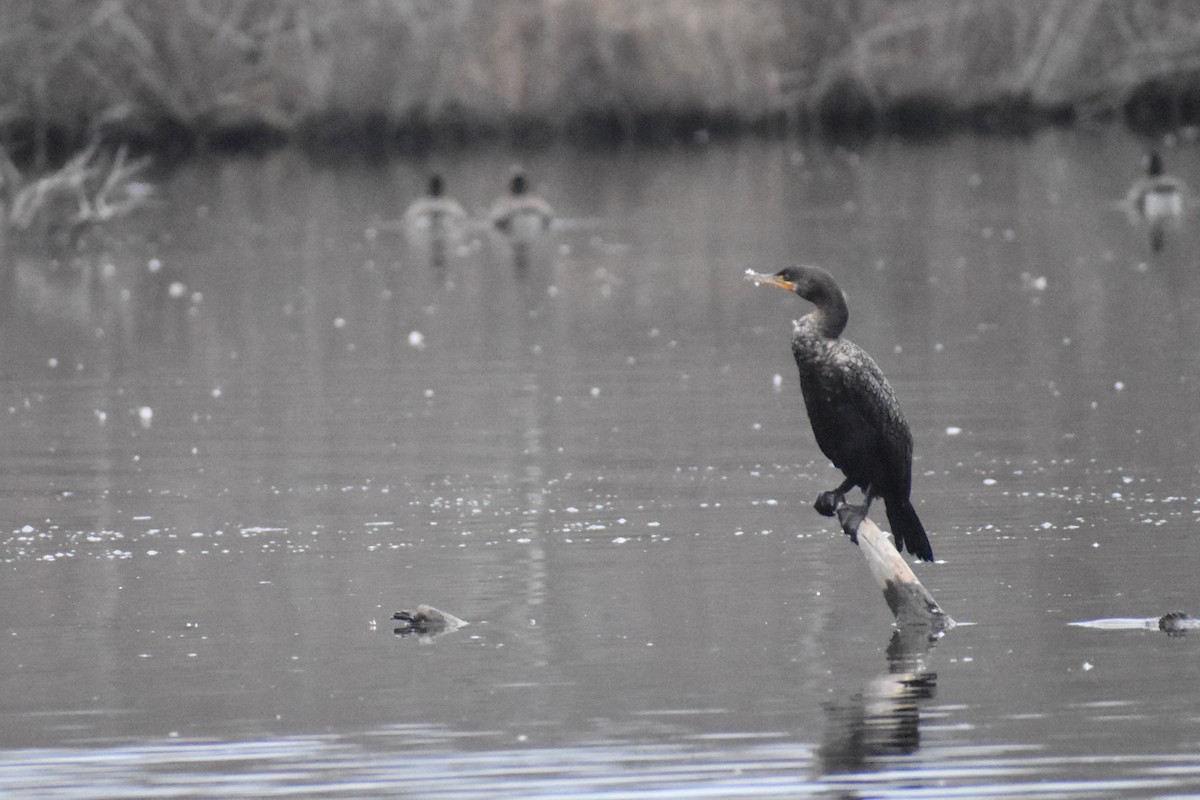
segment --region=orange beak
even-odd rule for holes
[[[775,275],[762,273],[757,273],[751,270],[747,269],[744,275],[744,279],[753,282],[757,285],[766,284],[779,287],[791,292],[795,290],[795,283],[787,281]]]

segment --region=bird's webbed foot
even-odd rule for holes
[[[814,507],[817,512],[823,516],[829,517],[833,517],[837,510],[838,506],[844,503],[844,493],[837,490],[832,490],[821,493],[814,503]]]
[[[815,510],[820,514],[827,517],[833,517],[837,512],[838,507],[845,502],[845,494],[855,486],[853,480],[847,479],[835,489],[821,493],[814,504]]]
[[[845,534],[849,536],[852,542],[857,546],[857,530],[862,521],[866,518],[868,509],[866,505],[859,506],[843,504],[836,508],[836,515]]]

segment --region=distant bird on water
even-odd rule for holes
[[[1166,225],[1178,223],[1183,215],[1187,190],[1186,185],[1179,179],[1164,172],[1163,161],[1158,151],[1151,151],[1147,158],[1147,175],[1133,183],[1126,195],[1126,206],[1135,220],[1140,219],[1150,225],[1151,245],[1155,251],[1161,250],[1164,241],[1164,229]]]
[[[1146,160],[1147,166],[1147,175],[1133,183],[1127,194],[1127,201],[1132,209],[1147,219],[1154,219],[1180,216],[1183,210],[1186,187],[1181,180],[1164,172],[1163,159],[1158,151],[1151,151]]]
[[[883,499],[897,549],[933,562],[932,550],[925,530],[910,501],[912,436],[894,392],[874,360],[860,347],[841,337],[849,317],[845,296],[829,272],[814,266],[797,266],[784,269],[773,275],[748,272],[746,279],[786,289],[813,303],[817,308],[793,323],[792,350],[798,367],[802,393],[813,432],[820,449],[847,477],[835,490],[821,493],[814,506],[823,516],[837,515],[844,526],[855,531],[877,496]],[[848,491],[857,486],[863,490],[865,498],[863,505],[838,508]]]
[[[467,214],[458,202],[444,194],[445,186],[442,176],[436,173],[429,177],[426,195],[414,201],[405,212],[404,217],[405,223],[415,228],[440,228],[466,220]]]
[[[554,218],[554,212],[551,206],[539,196],[529,193],[527,179],[523,172],[516,171],[510,180],[509,194],[496,201],[490,213],[491,223],[498,229],[515,236],[526,236],[542,232],[548,229]]]

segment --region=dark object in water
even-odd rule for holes
[[[1200,618],[1192,617],[1183,611],[1171,611],[1159,617],[1141,618],[1108,618],[1070,622],[1072,626],[1106,630],[1159,630],[1172,637],[1182,636],[1189,630],[1200,630]]]
[[[1160,630],[1165,632],[1170,636],[1183,636],[1187,630],[1200,628],[1200,619],[1196,619],[1181,611],[1173,611],[1162,615],[1157,622]]]
[[[816,309],[793,323],[792,351],[799,370],[802,393],[815,438],[822,452],[846,475],[846,480],[834,490],[820,494],[814,508],[825,517],[837,514],[843,527],[853,531],[866,516],[873,498],[883,497],[896,546],[926,561],[934,560],[927,534],[910,501],[911,481],[912,435],[893,390],[876,363],[863,349],[841,336],[849,317],[844,294],[829,272],[814,266],[795,266],[771,275],[748,272],[747,279],[784,288],[813,303]],[[866,495],[862,506],[843,505],[845,493],[857,485]]]
[[[457,629],[467,624],[465,621],[431,606],[420,604],[415,612],[404,610],[393,613],[393,620],[404,623],[393,630],[395,634],[403,636],[414,634],[420,636],[431,636],[446,633]]]

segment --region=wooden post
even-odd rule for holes
[[[857,542],[871,572],[898,624],[902,626],[925,626],[939,631],[952,628],[955,623],[940,607],[931,595],[919,581],[905,559],[897,550],[890,535],[881,530],[871,519],[865,517],[859,525],[856,534]],[[845,530],[854,539],[855,531]]]

